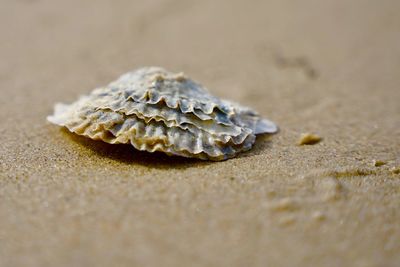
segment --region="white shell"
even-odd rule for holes
[[[236,156],[240,152],[249,150],[255,142],[256,134],[277,132],[277,126],[270,121],[260,118],[258,114],[249,108],[212,96],[204,87],[180,74],[175,74],[158,67],[146,67],[123,75],[117,80],[105,87],[96,89],[87,96],[83,96],[78,100],[70,105],[56,104],[54,114],[47,117],[48,121],[58,125],[67,127],[71,132],[97,140],[101,140],[111,144],[122,143],[131,144],[137,149],[150,152],[161,151],[169,155],[174,155],[204,159],[222,160]]]

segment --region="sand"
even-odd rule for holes
[[[400,258],[400,175],[398,171],[400,164],[400,30],[399,1],[316,1],[166,1],[104,1],[2,0],[0,12],[0,266],[398,266]],[[107,83],[126,71],[149,65],[162,66],[173,71],[181,71],[206,85],[213,94],[251,106],[280,126],[281,131],[276,135],[259,137],[254,149],[234,159],[222,162],[204,162],[138,152],[128,146],[113,146],[75,136],[44,121],[56,102],[71,102],[80,95]],[[305,132],[315,132],[324,139],[316,145],[297,146],[298,137]],[[385,161],[385,165],[375,166],[375,161]]]

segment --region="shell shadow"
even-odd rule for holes
[[[164,169],[184,169],[192,167],[205,166],[214,162],[209,161],[204,161],[199,159],[195,159],[173,156],[169,156],[160,152],[151,153],[137,150],[133,146],[126,144],[109,144],[102,141],[93,140],[89,138],[72,133],[65,128],[61,128],[62,134],[74,142],[77,143],[86,149],[90,150],[98,156],[103,158],[107,158],[122,163],[131,165],[138,164],[151,168]]]
[[[264,153],[264,151],[265,151],[272,148],[272,140],[271,142],[272,136],[275,134],[260,134],[259,136],[258,134],[255,142],[251,150],[245,152],[238,155],[238,158],[247,158],[260,155]]]

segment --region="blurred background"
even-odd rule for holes
[[[0,266],[334,266],[397,266],[400,261],[399,197],[399,177],[395,170],[400,167],[400,15],[400,2],[396,0],[300,0],[212,0],[194,1],[172,0],[137,1],[125,0],[0,0],[0,191]],[[260,138],[252,151],[238,158],[219,163],[161,161],[124,150],[75,138],[44,121],[56,102],[72,103],[78,96],[108,83],[127,71],[152,65],[183,73],[203,84],[214,94],[252,107],[279,125],[281,132],[271,138]],[[315,132],[324,138],[320,144],[302,149],[295,145],[301,132]],[[384,160],[387,164],[378,169],[370,164],[375,160]]]

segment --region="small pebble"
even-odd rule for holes
[[[316,144],[322,140],[323,139],[319,136],[315,134],[309,133],[304,133],[306,134],[302,134],[298,142],[298,145],[311,145]]]
[[[400,174],[400,167],[393,167],[392,169],[391,167],[391,172],[394,174]]]
[[[382,166],[386,164],[386,162],[381,160],[375,160],[374,159],[373,164],[375,167],[379,167]]]

